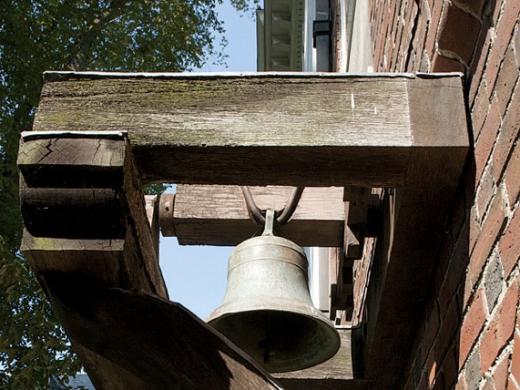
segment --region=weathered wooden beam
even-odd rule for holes
[[[313,390],[326,389],[347,389],[360,390],[369,389],[369,383],[358,378],[354,380],[354,369],[352,363],[352,350],[351,329],[337,329],[340,335],[341,341],[340,349],[332,358],[321,364],[302,370],[277,374],[273,375],[285,389],[309,389]]]
[[[462,94],[459,75],[432,76],[404,74],[391,75],[283,74],[215,75],[94,73],[52,72],[46,74],[41,100],[34,124],[34,131],[65,130],[97,131],[114,130],[127,130],[143,180],[181,183],[271,185],[338,186],[352,184],[375,186],[401,186],[407,183],[407,170],[416,148],[448,149],[455,150],[467,147],[457,128],[461,123],[453,115],[439,116],[429,125],[431,137],[418,143],[415,127],[410,120],[412,108],[409,91],[418,84],[425,92],[442,90],[443,98],[434,103],[433,110],[451,110],[450,103],[456,102],[455,110],[461,110]]]
[[[367,336],[365,346],[365,371],[368,378],[375,380],[379,388],[399,388],[408,359],[420,315],[431,284],[442,238],[444,234],[447,217],[453,206],[452,202],[466,158],[466,149],[450,150],[431,147],[432,138],[449,139],[453,136],[447,128],[438,127],[434,124],[447,118],[457,124],[458,137],[464,138],[469,145],[462,100],[445,95],[442,88],[430,89],[426,79],[409,88],[411,125],[416,129],[414,143],[425,147],[415,149],[408,170],[406,187],[389,192],[385,200],[385,220],[383,232],[378,239],[378,246],[367,293]],[[436,128],[437,135],[432,132],[432,125]]]
[[[345,212],[344,245],[343,244],[345,259],[350,262],[361,259],[363,252],[365,237],[372,237],[376,235],[381,223],[380,207],[381,189],[356,186],[349,186],[344,188]]]
[[[22,136],[18,161],[21,174],[20,198],[25,227],[21,248],[49,297],[56,292],[47,283],[48,275],[57,275],[64,280],[82,278],[83,286],[71,286],[68,292],[72,295],[89,294],[89,289],[96,287],[117,287],[145,291],[167,298],[167,292],[153,247],[150,229],[146,216],[143,199],[132,156],[129,152],[128,142],[123,133],[105,133],[96,138],[93,134],[63,134],[47,135],[35,133]],[[144,388],[145,384],[133,375],[99,354],[88,349],[72,337],[72,343],[97,388],[110,389]]]
[[[33,268],[40,273],[55,271],[88,273],[91,280],[102,285],[114,287],[137,288],[165,297],[167,293],[158,262],[149,223],[147,219],[140,181],[126,136],[118,132],[100,134],[50,134],[24,133],[21,140],[18,161],[21,177],[21,207],[26,230],[21,248],[27,256]]]
[[[52,189],[91,188],[100,189],[117,187],[128,210],[127,226],[117,238],[130,247],[133,260],[122,255],[123,260],[141,264],[142,274],[148,269],[146,253],[154,253],[148,223],[135,223],[135,218],[146,219],[141,191],[135,191],[138,170],[146,180],[206,184],[344,186],[348,185],[398,187],[392,205],[393,222],[387,226],[382,244],[378,250],[383,258],[375,263],[367,297],[370,318],[364,356],[366,376],[381,386],[395,388],[407,358],[416,318],[435,262],[436,248],[468,147],[464,101],[459,75],[431,76],[396,75],[352,76],[299,75],[199,76],[174,75],[74,74],[48,73],[32,137],[53,138],[41,130],[81,130],[102,139],[95,131],[126,130],[138,168],[127,158],[131,150],[127,143],[121,155],[107,142],[86,142],[83,151],[62,152],[62,146],[73,149],[74,142],[59,143],[48,140],[22,147],[19,163],[26,187]],[[24,218],[38,220],[38,214],[46,212],[40,198],[52,199],[49,190],[32,196],[27,192]],[[48,275],[60,261],[54,250],[41,254],[34,246],[35,262],[49,268],[40,275]],[[68,194],[63,190],[50,205],[59,216]],[[56,216],[55,236],[70,231]],[[121,284],[120,271],[112,270],[115,280]],[[94,233],[88,240],[109,240]],[[143,283],[140,275],[126,285]],[[76,237],[51,237],[51,240],[80,239]],[[29,226],[30,232],[41,235],[35,226]],[[124,169],[113,162],[122,159]],[[157,279],[144,274],[144,281]],[[85,195],[88,202],[96,200]],[[40,256],[49,256],[44,262]]]
[[[371,187],[350,186],[344,187],[345,215],[344,240],[344,253],[346,258],[350,261],[360,259],[362,256],[366,229],[369,200],[371,193]]]
[[[118,289],[93,288],[80,278],[72,278],[68,280],[61,275],[47,274],[45,287],[49,290],[54,310],[70,336],[81,345],[80,350],[95,358],[99,370],[107,369],[117,377],[104,377],[102,389],[122,388],[121,383],[131,389],[201,389],[205,388],[239,390],[281,389],[274,380],[264,371],[253,363],[248,356],[182,306],[155,296]],[[94,377],[99,373],[93,372]]]
[[[346,258],[343,248],[331,248],[329,255],[330,256],[329,277],[331,286],[330,297],[330,309],[329,318],[334,321],[336,325],[347,325],[352,316],[353,306],[353,275],[352,262]]]
[[[116,389],[166,388],[172,385],[185,389],[197,389],[210,385],[216,389],[278,389],[274,381],[228,341],[181,306],[167,301],[167,292],[157,260],[158,230],[155,199],[148,197],[148,213],[128,140],[124,134],[32,134],[23,134],[20,146],[19,164],[22,176],[21,201],[26,228],[21,248],[51,301],[55,312],[71,338],[72,343],[97,388]]]
[[[182,245],[236,245],[257,233],[264,227],[256,225],[249,213],[241,190],[239,186],[178,185],[174,202],[167,193],[164,201],[173,206],[173,214],[166,204],[162,207],[163,213],[162,223],[164,223],[163,235],[175,234]],[[288,223],[276,227],[278,234],[303,246],[320,246],[329,247],[342,245],[344,219],[343,189],[339,187],[328,188],[305,188],[296,209]],[[267,187],[250,187],[254,200],[260,209],[282,210],[290,198],[292,188],[269,186]],[[170,219],[165,215],[171,215]],[[169,226],[173,223],[173,229]]]

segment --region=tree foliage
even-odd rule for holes
[[[42,86],[42,71],[50,70],[182,71],[200,67],[211,57],[223,62],[222,48],[225,44],[223,25],[214,9],[221,0],[0,0],[0,340],[0,388],[46,388],[50,375],[61,377],[75,374],[81,366],[71,349],[67,337],[54,318],[50,307],[42,291],[19,251],[21,235],[21,220],[18,201],[18,180],[16,161],[20,131],[30,129]],[[251,7],[247,0],[235,0],[231,3],[240,11],[250,11]]]

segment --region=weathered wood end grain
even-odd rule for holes
[[[24,134],[21,139],[18,160],[21,177],[20,195],[22,214],[27,232],[22,246],[33,259],[33,267],[42,272],[49,267],[57,271],[61,265],[66,272],[73,272],[75,266],[79,272],[88,272],[94,280],[107,281],[107,275],[113,275],[111,287],[126,287],[130,285],[166,297],[167,293],[158,262],[149,223],[146,214],[140,180],[126,136],[118,132],[102,134],[95,138],[79,134],[43,134],[39,137]],[[98,253],[101,248],[111,248],[113,240],[124,240],[124,248],[113,248],[114,255],[105,267],[102,263],[103,258],[108,261],[109,257],[97,257],[91,261],[87,260],[88,256],[74,256],[73,252]],[[62,245],[67,245],[67,251],[60,253],[57,249]],[[115,269],[117,275],[106,271]],[[81,247],[88,242],[86,249]],[[44,245],[49,245],[47,252]]]

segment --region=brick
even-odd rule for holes
[[[490,378],[488,379],[487,379],[483,386],[483,387],[480,388],[483,390],[498,390],[495,387],[493,380]]]
[[[424,46],[426,38],[426,33],[428,25],[428,17],[425,13],[425,9],[427,6],[425,7],[421,7],[419,14],[417,28],[415,32],[414,40],[413,45],[415,49],[416,53],[416,64],[414,68],[415,72],[419,71],[422,63],[422,58]]]
[[[455,386],[455,390],[468,390],[468,389],[464,375],[460,375],[457,382]]]
[[[504,175],[504,180],[508,195],[509,204],[511,205],[516,203],[519,197],[520,193],[520,149],[517,142],[512,155],[506,167]]]
[[[477,212],[479,217],[479,221],[482,221],[490,201],[492,197],[496,191],[496,187],[494,179],[492,163],[485,170],[480,181],[479,186],[477,190],[476,198]]]
[[[398,14],[396,17],[396,22],[397,28],[394,43],[395,41],[395,49],[392,56],[391,65],[391,70],[395,72],[397,72],[398,60],[401,54],[398,48],[400,47],[404,27],[402,23],[400,23],[400,18]]]
[[[508,385],[507,390],[520,390],[520,385],[518,385],[516,381],[513,380],[511,376],[510,376],[508,381]]]
[[[520,24],[517,24],[516,28],[515,29],[513,40],[513,45],[515,53],[515,57],[517,66],[520,70]]]
[[[468,253],[472,253],[479,237],[481,232],[481,227],[476,214],[476,207],[475,205],[471,208],[470,212],[469,231],[469,242]]]
[[[504,0],[496,0],[494,1],[489,1],[488,4],[488,8],[493,7],[493,8],[485,10],[492,23],[492,26],[496,27],[502,8],[502,4]]]
[[[493,89],[497,75],[497,71],[512,37],[514,27],[517,22],[520,11],[520,1],[506,1],[496,28],[496,35],[489,55],[488,64],[489,71],[487,74],[488,88]]]
[[[505,355],[499,362],[491,376],[493,382],[496,389],[498,390],[502,389],[506,389],[508,377],[508,368],[510,355]]]
[[[511,367],[511,376],[514,377],[517,383],[520,383],[520,329],[517,328],[515,334],[513,347]]]
[[[520,1],[505,1],[503,7],[503,11],[497,24],[495,45],[504,53],[512,37],[515,26],[519,18],[520,12]]]
[[[428,379],[428,384],[430,388],[433,386],[435,379],[437,375],[437,363],[434,361],[432,365],[429,370]]]
[[[415,389],[416,388],[418,383],[420,382],[422,374],[422,365],[419,361],[418,363],[417,356],[409,372],[409,380],[408,380],[410,387],[411,388]]]
[[[503,53],[501,53],[499,48],[497,48],[494,41],[490,49],[487,60],[485,70],[483,74],[483,78],[487,86],[488,98],[490,98],[493,91],[494,87],[498,74],[501,62],[503,58]]]
[[[401,64],[401,71],[407,71],[406,67],[408,63],[408,54],[410,45],[413,39],[413,35],[412,37],[415,22],[418,11],[417,3],[414,1],[408,3],[408,10],[407,8],[404,16],[405,20],[405,26],[401,43],[399,50],[400,56],[403,60]]]
[[[442,303],[451,301],[455,297],[458,299],[463,299],[463,283],[469,259],[467,251],[468,239],[468,226],[465,224],[456,241],[452,244],[453,240],[443,240],[451,245],[443,243],[442,253],[437,264],[437,274],[434,283],[434,288],[438,293],[438,301]],[[461,312],[464,305],[461,301],[457,303]]]
[[[478,385],[482,377],[480,370],[480,356],[479,349],[475,348],[473,352],[470,356],[466,365],[465,374],[466,382],[468,390],[474,390],[478,389]]]
[[[488,305],[488,311],[492,312],[495,305],[502,290],[503,284],[503,275],[504,273],[500,258],[496,252],[494,252],[484,274],[484,283],[487,303]]]
[[[468,95],[470,106],[472,106],[480,84],[483,79],[482,77],[483,73],[487,60],[492,39],[492,30],[488,29],[487,26],[483,26],[483,31],[486,31],[486,36],[479,36],[479,41],[477,44],[477,48],[481,48],[479,52],[477,52],[477,56],[473,59],[472,64],[470,70],[471,78],[471,82]]]
[[[425,389],[429,388],[428,384],[427,371],[423,371],[420,379],[417,385],[416,385],[414,389]]]
[[[438,29],[441,18],[442,11],[444,3],[443,1],[434,1],[430,2],[431,17],[428,28],[426,40],[425,45],[425,50],[428,54],[430,58],[433,58]]]
[[[462,63],[457,60],[445,57],[437,53],[435,53],[432,64],[432,72],[459,72],[466,73],[466,67]]]
[[[472,253],[470,257],[469,272],[468,276],[473,286],[477,281],[484,265],[495,243],[497,238],[505,224],[506,218],[503,203],[502,194],[499,192],[493,199],[491,205]]]
[[[499,250],[504,271],[505,278],[507,279],[512,270],[518,263],[520,259],[520,212],[517,207],[499,243]]]
[[[500,113],[503,118],[505,114],[506,109],[511,97],[516,81],[518,78],[518,70],[517,68],[512,45],[510,45],[507,50],[498,74],[495,86],[495,92],[500,108]]]
[[[508,158],[511,152],[512,147],[519,134],[520,128],[520,110],[517,108],[520,107],[520,83],[517,82],[509,108],[505,116],[500,130],[498,135],[493,153],[493,162],[495,181],[499,182]]]
[[[475,177],[477,181],[481,179],[482,174],[494,145],[501,124],[500,107],[497,101],[493,100],[491,104],[490,109],[482,128],[475,147],[475,167],[476,165]]]
[[[485,82],[481,86],[479,92],[474,100],[472,109],[471,114],[473,137],[474,141],[478,139],[483,125],[488,114],[489,110],[489,102],[487,88]]]
[[[460,347],[459,354],[459,366],[462,367],[485,322],[486,318],[488,314],[483,290],[479,289],[469,309],[464,318],[460,333],[460,341],[459,343]]]
[[[501,350],[507,343],[510,338],[512,338],[515,327],[516,308],[518,300],[519,289],[516,280],[507,290],[505,295],[502,301],[497,308],[488,327],[483,336],[480,343],[481,365],[481,372],[484,373],[489,369]]]
[[[480,29],[480,23],[475,17],[468,13],[461,10],[452,4],[446,3],[443,13],[443,21],[440,30],[438,40],[438,46],[440,50],[446,50],[454,53],[462,59],[465,64],[470,64]]]
[[[419,71],[425,73],[427,73],[431,71],[431,62],[429,56],[425,50],[423,50],[423,53],[421,57],[421,61]]]

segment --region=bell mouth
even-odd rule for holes
[[[262,309],[229,313],[209,320],[209,324],[216,329],[249,355],[269,372],[277,373],[301,370],[321,363],[332,357],[338,350],[340,346],[340,338],[333,325],[319,315],[306,314],[289,311]]]

